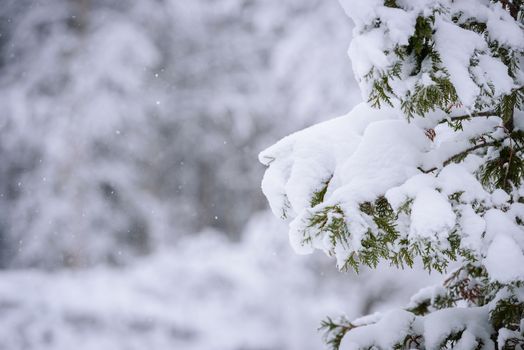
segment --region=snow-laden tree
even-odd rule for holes
[[[411,267],[419,259],[427,270],[448,271],[449,277],[440,285],[429,287],[416,294],[405,308],[368,316],[353,321],[329,319],[323,323],[328,344],[334,349],[524,349],[524,73],[521,66],[524,61],[523,1],[517,0],[495,1],[481,0],[342,0],[342,5],[355,24],[349,53],[365,102],[346,115],[314,126],[286,137],[260,154],[260,161],[269,166],[263,180],[263,190],[275,215],[290,218],[290,241],[296,252],[307,254],[319,249],[336,258],[339,269],[358,269],[362,265],[375,267],[381,260],[402,268]]]

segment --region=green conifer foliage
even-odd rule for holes
[[[317,158],[315,143],[309,156],[295,153],[314,139],[326,134],[326,130],[339,131],[345,119],[336,120],[329,124],[319,125],[287,138],[260,154],[261,161],[270,167],[262,186],[274,210],[279,202],[286,203],[295,215],[290,234],[295,247],[303,252],[319,249],[336,258],[339,269],[359,271],[362,265],[375,269],[381,261],[400,268],[413,268],[418,260],[427,271],[447,272],[449,277],[440,285],[414,296],[409,306],[392,314],[352,321],[328,318],[320,324],[330,349],[524,349],[524,268],[514,266],[524,262],[524,74],[524,2],[520,0],[398,1],[341,0],[345,10],[355,22],[354,40],[349,50],[356,76],[369,105],[379,113],[395,115],[403,129],[418,128],[416,133],[400,137],[391,143],[392,147],[422,132],[426,139],[420,143],[421,160],[389,185],[382,184],[390,180],[367,170],[375,158],[384,163],[384,171],[396,172],[389,159],[380,157],[388,148],[374,154],[372,145],[366,143],[373,128],[383,121],[381,115],[369,110],[369,122],[362,132],[359,122],[340,133],[348,138],[361,139],[360,145],[345,153],[343,147],[351,148],[343,138],[329,143]],[[311,199],[305,205],[297,195],[302,177],[288,175],[294,167],[303,168],[304,164],[330,176],[328,180],[309,181]],[[439,226],[433,230],[417,223],[422,215],[431,226],[434,219],[426,215],[434,206]],[[370,338],[367,332],[380,333],[385,329],[392,331],[389,337]],[[348,125],[365,113],[358,110],[346,117]],[[407,322],[397,333],[390,318]],[[394,129],[382,128],[384,139],[396,133]],[[449,264],[458,262],[460,267],[448,272]],[[370,177],[377,181],[369,188],[365,186]],[[271,193],[279,193],[283,198],[276,202]],[[369,160],[358,158],[367,149]],[[401,162],[407,151],[400,151],[397,155]],[[325,158],[334,154],[334,166]],[[347,164],[337,165],[340,158],[348,159]],[[375,145],[383,140],[374,138]]]

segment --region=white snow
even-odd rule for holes
[[[401,310],[393,310],[383,315],[379,321],[371,325],[364,327],[358,327],[349,331],[342,340],[340,350],[356,350],[374,347],[381,349],[392,349],[397,344],[403,342],[405,335],[409,333],[415,318],[414,314]]]
[[[437,178],[438,180],[438,187],[442,188],[442,193],[448,196],[457,193],[461,193],[460,199],[464,202],[469,203],[476,201],[484,201],[488,199],[489,195],[483,188],[479,181],[474,177],[472,173],[468,171],[464,165],[460,164],[450,164],[442,169]]]
[[[349,115],[328,121],[289,136],[259,154],[259,158],[262,163],[270,166],[266,172],[262,181],[262,189],[267,198],[274,213],[280,217],[284,212],[287,216],[288,209],[295,213],[308,206],[313,192],[321,190],[325,182],[330,179],[338,162],[352,152],[360,138],[348,121]],[[333,134],[332,130],[339,130],[337,134]]]
[[[486,227],[486,223],[484,219],[474,211],[470,205],[463,205],[461,207],[459,223],[460,226],[464,235],[461,242],[461,247],[468,249],[478,252],[482,250],[482,235],[485,231]]]
[[[438,349],[443,340],[452,332],[458,332],[464,330],[464,333],[459,342],[455,345],[454,349],[466,350],[474,348],[479,345],[475,338],[483,341],[483,349],[489,350],[494,349],[493,342],[489,339],[492,331],[489,321],[489,313],[487,308],[479,308],[474,307],[470,308],[453,308],[438,310],[424,317],[424,334],[425,344],[428,349]]]
[[[435,190],[429,189],[424,189],[418,193],[412,207],[411,218],[410,237],[415,238],[423,238],[436,239],[441,242],[449,235],[450,231],[455,225],[456,217],[447,198]]]
[[[390,187],[399,185],[418,172],[417,168],[421,162],[422,154],[428,147],[428,140],[419,128],[402,120],[376,121],[368,126],[357,149],[350,157],[335,170],[334,181],[341,187],[333,193],[333,201],[352,200],[360,201],[371,200],[384,193]]]
[[[436,23],[437,30],[435,36],[436,48],[439,53],[443,63],[449,72],[450,78],[462,103],[467,107],[473,106],[476,97],[479,93],[479,88],[471,78],[468,70],[469,62],[471,58],[476,50],[485,50],[487,46],[483,38],[478,34],[472,31],[466,30],[440,19]]]
[[[415,198],[420,191],[425,188],[432,188],[436,187],[436,181],[434,176],[427,174],[418,174],[408,179],[403,185],[397,187],[393,187],[387,190],[385,196],[390,204],[394,210],[398,210],[400,206],[404,204],[408,199]]]
[[[356,149],[359,145],[367,125],[375,121],[392,118],[396,115],[387,110],[378,112],[363,104],[359,104],[350,114],[314,126],[293,134],[287,137],[260,153],[259,158],[263,164],[270,165],[262,181],[262,190],[268,199],[274,214],[280,215],[290,209],[294,215],[309,207],[311,195],[325,186],[325,182],[331,178],[342,162],[346,160]]]
[[[409,308],[413,308],[426,301],[430,301],[432,304],[436,299],[438,297],[446,294],[446,290],[440,285],[434,285],[436,286],[431,286],[423,288],[420,290],[410,298],[410,301],[407,306]]]
[[[504,44],[515,49],[524,50],[524,34],[521,27],[515,22],[511,18],[507,11],[503,10],[500,3],[492,5],[493,12],[489,13],[487,23],[489,34],[491,39],[496,41],[501,44]]]
[[[496,206],[501,206],[506,204],[510,200],[510,196],[502,189],[498,189],[494,190],[491,196],[492,203]]]
[[[496,281],[503,283],[508,283],[517,280],[524,280],[524,255],[522,249],[511,237],[504,235],[497,235],[493,240],[488,249],[486,258],[484,260],[484,264],[491,278]]]

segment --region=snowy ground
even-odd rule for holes
[[[321,337],[316,330],[321,319],[328,315],[335,316],[343,309],[351,318],[384,306],[381,298],[387,296],[389,306],[408,303],[408,295],[428,281],[410,270],[403,273],[382,269],[372,275],[365,272],[358,278],[351,274],[341,275],[334,267],[334,262],[321,255],[302,257],[294,254],[288,244],[285,224],[278,222],[268,213],[262,213],[248,225],[246,237],[242,242],[231,243],[218,233],[206,232],[185,240],[172,250],[162,252],[122,269],[100,268],[86,271],[50,273],[38,271],[3,272],[0,276],[0,349],[51,349],[55,350],[144,349],[228,350],[241,349],[322,349]]]

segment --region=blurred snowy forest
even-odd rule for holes
[[[256,162],[258,152],[290,132],[346,112],[360,100],[346,51],[351,35],[351,25],[336,0],[194,0],[119,1],[115,0],[0,0],[0,268],[0,349],[194,349],[198,350],[319,349],[322,345],[316,330],[321,318],[342,309],[351,317],[373,312],[388,294],[388,302],[406,303],[406,296],[426,283],[423,278],[383,268],[379,274],[341,275],[327,257],[304,258],[294,255],[287,243],[287,227],[269,214],[259,186],[264,168]]]

